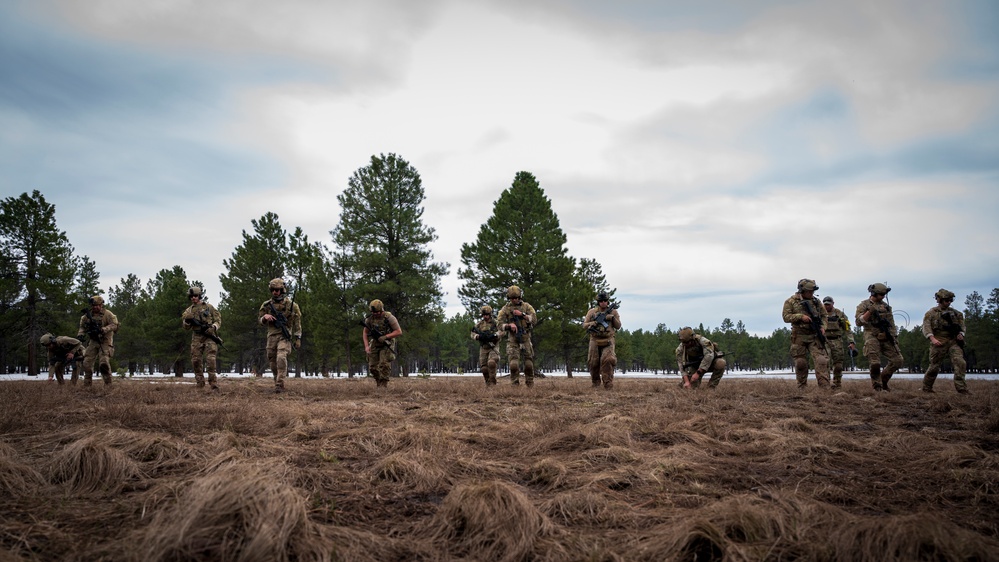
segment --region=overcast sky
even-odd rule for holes
[[[985,296],[999,284],[999,8],[995,1],[789,1],[617,0],[263,1],[6,0],[0,3],[0,191],[4,198],[37,189],[57,208],[57,221],[79,253],[95,260],[105,291],[132,272],[144,281],[178,264],[218,302],[219,274],[252,220],[272,210],[288,232],[300,225],[313,241],[328,242],[340,212],[335,197],[373,154],[396,153],[420,171],[426,193],[424,221],[438,233],[433,257],[452,266],[443,284],[449,316],[462,310],[457,298],[460,245],[474,240],[499,195],[522,169],[537,176],[562,224],[570,256],[597,259],[620,300],[625,329],[719,325],[726,317],[764,336],[783,325],[780,309],[800,278],[812,278],[851,315],[871,282],[889,282],[893,307],[908,313],[915,328],[941,286],[957,292],[959,306],[974,289]]]

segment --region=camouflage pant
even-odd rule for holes
[[[267,341],[267,359],[275,380],[275,387],[283,390],[288,370],[288,363],[287,358],[292,349],[291,341],[283,337],[281,333],[268,334]]]
[[[790,353],[794,361],[797,386],[801,389],[807,385],[808,371],[808,354],[811,354],[814,363],[816,380],[819,387],[830,387],[829,357],[827,351],[817,339],[813,337],[805,338],[792,335],[792,342]]]
[[[965,380],[966,364],[963,351],[957,344],[956,340],[938,338],[943,346],[930,346],[930,363],[923,379],[923,390],[931,390],[944,360],[949,356],[954,370],[954,387],[959,392],[967,391],[967,386]]]
[[[717,358],[711,363],[710,370],[711,375],[708,384],[708,388],[716,388],[724,374],[727,364],[726,360],[722,358]],[[698,388],[703,380],[703,376],[691,382],[691,388]],[[688,375],[693,375],[697,370],[697,366],[692,366],[683,371]],[[679,384],[682,387],[684,383],[682,379]]]
[[[886,339],[880,339],[872,332],[866,332],[864,336],[864,347],[863,351],[865,356],[868,360],[871,367],[871,379],[880,378],[878,382],[890,379],[891,375],[901,367],[903,363],[903,358],[896,344],[889,343]],[[888,365],[882,369],[881,360],[882,354],[888,361]],[[875,372],[879,374],[876,378]]]
[[[91,340],[85,350],[83,363],[84,377],[84,385],[90,385],[93,377],[95,363],[99,364],[99,372],[106,385],[111,385],[111,375],[110,360],[113,356],[114,347],[112,344],[101,341]]]
[[[497,346],[481,346],[479,354],[479,366],[484,378],[486,385],[495,385],[497,368],[499,361],[499,354]]]
[[[74,360],[69,361],[61,360],[50,365],[50,371],[54,374],[55,378],[60,385],[64,384],[64,374],[67,366],[72,366],[71,384],[76,384],[79,376],[79,364]]]
[[[617,361],[615,350],[615,339],[599,341],[595,338],[590,337],[589,344],[587,362],[593,386],[599,386],[602,381],[604,388],[612,388],[613,382],[614,371]]]
[[[192,339],[191,348],[191,359],[197,385],[204,386],[204,368],[207,367],[209,384],[214,389],[217,385],[216,369],[217,361],[217,344],[211,339],[206,336],[195,334]]]
[[[833,386],[839,387],[841,384],[845,358],[844,343],[840,336],[833,338],[827,338],[826,349],[829,355],[829,362],[832,373]]]
[[[510,369],[511,383],[515,385],[519,385],[521,354],[523,354],[523,363],[526,386],[532,386],[534,382],[534,358],[533,347],[529,335],[523,336],[523,343],[517,343],[515,337],[511,335],[507,342],[506,351]]]
[[[379,348],[370,347],[370,351],[367,356],[369,372],[376,382],[377,386],[387,386],[391,372],[391,363],[395,360],[396,356],[392,349],[388,346]]]

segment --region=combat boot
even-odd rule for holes
[[[881,377],[881,372],[880,365],[874,365],[870,367],[870,374],[872,385],[873,390],[880,392],[882,390]]]

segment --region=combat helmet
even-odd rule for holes
[[[42,335],[40,339],[40,344],[43,346],[47,346],[54,342],[56,338],[53,334],[49,333],[45,333],[47,334]]]
[[[104,298],[99,295],[95,295],[89,298],[89,302],[90,306],[104,305]]]
[[[956,295],[951,291],[941,288],[936,292],[934,296],[936,301],[939,302],[943,300],[950,300],[952,303],[954,300]]]
[[[609,297],[607,293],[602,291],[603,292],[598,293],[596,297],[596,301],[599,303],[600,302],[605,301],[609,302]]]
[[[197,286],[191,286],[188,291],[188,298],[196,296],[201,298],[203,294],[202,288]]]
[[[492,315],[493,311],[492,307],[488,305],[485,305],[480,308],[480,315],[488,315],[486,314]]]
[[[819,289],[815,281],[815,280],[804,278],[798,281],[797,288],[798,292],[810,291],[814,291]]]
[[[286,293],[286,288],[284,280],[281,278],[273,278],[269,283],[268,288],[269,290],[280,289],[282,295]]]
[[[868,290],[870,294],[887,295],[892,289],[885,284],[878,282],[880,283],[875,283],[868,286]]]
[[[682,343],[686,343],[692,341],[695,335],[693,330],[689,327],[685,327],[680,330],[678,334],[679,338]]]
[[[523,291],[519,286],[513,285],[507,289],[507,299],[519,298],[523,298]]]
[[[374,299],[369,304],[369,308],[371,312],[384,312],[384,305],[382,301],[378,299]]]
[[[830,296],[825,296],[822,300],[823,304],[828,303],[830,304],[834,304],[834,299]]]

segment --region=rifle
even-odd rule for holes
[[[473,328],[472,331],[479,336],[478,341],[485,344],[491,343],[499,340],[499,336],[494,332],[485,331],[481,331],[476,328]]]
[[[91,339],[99,342],[101,339],[103,334],[99,322],[92,317],[92,309],[88,307],[83,309],[81,312],[85,314],[88,320],[86,328],[86,333]]]
[[[955,340],[960,349],[964,349],[965,345],[964,340],[960,340],[956,338],[961,332],[960,324],[954,320],[954,312],[951,310],[943,311],[941,316],[944,321],[944,329],[951,338]]]
[[[512,315],[512,320],[516,326],[517,330],[515,336],[516,340],[518,344],[523,343],[523,337],[525,333],[523,326],[523,316]]]
[[[228,350],[224,347],[222,339],[216,334],[209,331],[211,326],[207,322],[193,318],[189,318],[184,320],[185,323],[192,325],[198,328],[198,333],[209,338],[222,348]]]
[[[805,309],[807,316],[809,317],[812,330],[816,333],[821,344],[825,346],[827,342],[827,339],[821,329],[822,327],[820,318],[814,309],[812,301],[807,299],[802,299],[802,304]]]
[[[385,335],[381,333],[377,328],[370,326],[363,319],[360,324],[368,330],[368,337],[369,345],[378,342],[376,341]],[[389,343],[393,340],[387,340],[383,343],[386,345],[392,345]]]
[[[608,328],[609,324],[606,319],[607,315],[613,310],[618,309],[620,305],[619,303],[614,303],[609,306],[607,310],[599,313],[594,317],[594,322],[599,325],[603,328]],[[593,333],[597,332],[596,326],[590,326],[587,331]]]
[[[274,305],[272,300],[269,304],[272,316],[275,317],[274,325],[281,330],[282,336],[291,342],[292,337],[287,327],[287,319],[282,312],[278,312]]]
[[[877,310],[871,309],[872,313],[871,322],[878,330],[886,335],[886,340],[892,345],[898,345],[895,336],[892,332],[891,325]]]

